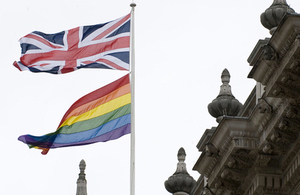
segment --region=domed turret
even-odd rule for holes
[[[208,106],[208,110],[211,115],[216,118],[219,123],[223,116],[236,116],[240,110],[242,106],[242,104],[232,95],[231,90],[231,86],[229,85],[230,79],[230,75],[228,70],[224,69],[222,73],[221,78],[223,84],[220,88],[220,92],[216,99],[213,100]]]
[[[196,182],[188,173],[186,169],[185,159],[186,155],[185,150],[182,148],[180,148],[178,152],[178,159],[177,168],[176,172],[165,181],[165,187],[167,190],[168,191],[173,194],[180,194],[185,195],[190,193],[192,189]]]
[[[275,31],[277,27],[283,18],[285,14],[290,13],[295,13],[295,11],[287,4],[286,0],[274,0],[273,4],[267,9],[266,9],[264,13],[261,14],[261,22],[264,27],[270,30],[270,34],[272,35]]]

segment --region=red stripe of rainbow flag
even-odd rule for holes
[[[99,142],[103,142],[116,139],[129,133],[131,128],[131,97],[130,90],[129,73],[123,77],[82,97],[73,104],[64,115],[56,131],[42,136],[22,135],[17,139],[25,143],[31,148],[43,149],[42,154],[47,154],[50,148],[57,148],[62,147],[84,145]]]

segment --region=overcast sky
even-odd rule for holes
[[[233,0],[229,1],[219,0],[164,0],[138,1],[135,13],[136,71],[136,195],[170,194],[164,189],[164,181],[176,171],[178,149],[183,146],[187,152],[186,162],[189,173],[197,180],[200,174],[191,170],[201,153],[197,151],[196,145],[206,129],[217,125],[215,119],[208,114],[207,106],[219,93],[221,82],[220,76],[224,68],[228,69],[231,75],[231,84],[233,95],[243,104],[255,85],[254,80],[246,78],[251,69],[246,60],[259,39],[270,37],[269,32],[260,24],[260,14],[272,4],[273,0]],[[25,134],[42,135],[55,131],[62,117],[72,103],[82,96],[123,76],[127,72],[96,69],[76,71],[65,75],[36,74],[29,72],[20,72],[12,64],[15,60],[19,60],[20,54],[19,38],[33,31],[41,31],[47,33],[54,33],[79,26],[108,22],[129,13],[131,1],[119,0],[100,1],[92,0],[9,0],[2,4],[0,10],[2,43],[0,48],[1,60],[0,80],[1,84],[1,140],[0,144],[1,160],[0,194],[47,195],[75,195],[80,160],[85,159],[89,195],[104,195],[130,194],[130,134],[113,141],[78,147],[73,147],[50,150],[46,156],[41,155],[39,150],[31,149],[17,140],[18,136]],[[291,7],[300,12],[300,0],[287,0]]]

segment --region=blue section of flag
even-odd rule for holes
[[[21,54],[25,54],[27,52],[25,51],[31,50],[35,50],[42,49],[32,44],[22,43],[21,45],[20,43],[21,49]]]
[[[128,63],[129,65],[129,52],[116,52],[118,53],[114,53],[108,54],[122,60],[124,62]]]
[[[33,34],[36,34],[42,37],[48,41],[53,43],[62,45],[64,44],[63,42],[63,38],[65,34],[65,31],[59,32],[60,33],[50,34],[46,34],[42,32],[38,31],[34,31]]]
[[[118,28],[112,33],[107,37],[112,37],[117,35],[123,32],[130,32],[130,21],[127,21],[127,22]]]
[[[82,40],[83,40],[87,37],[92,33],[99,29],[100,28],[101,28],[107,24],[108,23],[103,23],[105,24],[100,24],[94,25],[84,26],[83,29],[83,33]]]

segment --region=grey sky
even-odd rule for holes
[[[231,75],[232,94],[243,104],[256,83],[248,77],[250,69],[247,59],[258,40],[270,36],[267,30],[260,23],[260,14],[272,4],[272,0],[253,0],[249,1],[233,0],[229,1],[219,0],[187,0],[137,1],[135,16],[136,68],[136,195],[168,194],[164,187],[164,181],[176,171],[177,152],[180,147],[184,147],[187,154],[186,162],[189,173],[196,179],[200,176],[192,168],[200,154],[195,147],[205,129],[218,125],[207,111],[207,105],[218,95],[221,82],[220,76],[224,68],[228,69]],[[19,38],[35,30],[47,33],[55,33],[78,26],[107,22],[130,13],[130,1],[118,0],[103,1],[81,0],[29,0],[9,0],[0,9],[2,43],[0,50],[2,58],[0,75],[1,89],[1,140],[0,144],[2,172],[0,194],[61,195],[75,195],[80,160],[85,159],[89,195],[110,194],[122,194],[129,195],[129,177],[130,134],[117,140],[80,147],[74,147],[51,150],[46,156],[42,156],[39,150],[31,149],[17,140],[18,136],[24,134],[41,135],[55,131],[63,115],[74,101],[86,94],[122,76],[125,72],[101,70],[81,70],[63,75],[35,74],[28,72],[20,72],[11,64],[20,57]],[[289,4],[296,12],[300,12],[300,0],[288,0]]]

